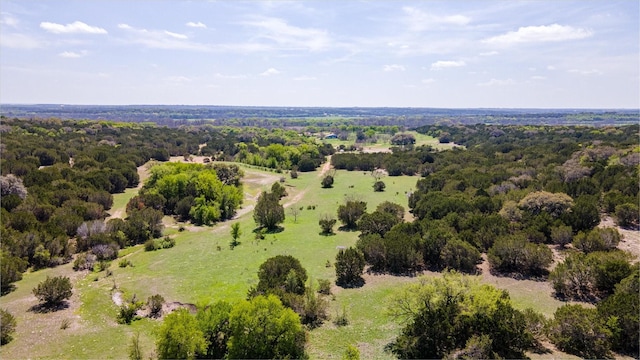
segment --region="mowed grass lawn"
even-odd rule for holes
[[[114,289],[123,293],[124,300],[135,296],[142,301],[155,294],[161,294],[167,302],[178,302],[202,305],[219,300],[238,301],[245,298],[249,288],[257,283],[257,269],[269,257],[285,254],[298,258],[314,282],[320,279],[335,279],[333,264],[339,247],[355,245],[358,233],[338,231],[333,236],[321,236],[318,221],[323,214],[336,215],[336,210],[347,196],[366,201],[369,213],[382,201],[396,202],[407,208],[407,193],[413,190],[418,177],[385,177],[386,191],[377,194],[372,190],[373,179],[369,173],[337,171],[334,188],[321,189],[319,172],[301,173],[298,179],[290,179],[287,175],[246,168],[247,180],[244,190],[248,197],[254,197],[262,190],[270,188],[271,183],[264,179],[276,179],[286,176],[285,186],[289,195],[280,202],[288,205],[282,232],[266,235],[265,240],[255,241],[253,230],[257,227],[250,211],[237,219],[209,227],[186,226],[186,231],[178,232],[176,224],[165,230],[177,241],[175,247],[146,253],[140,246],[123,250],[120,254],[133,263],[133,267],[119,268],[117,260],[112,263],[110,276],[105,272],[84,274],[72,272],[70,264],[27,274],[17,285],[17,290],[1,299],[3,308],[7,308],[17,317],[18,329],[14,341],[0,349],[0,357],[8,359],[29,358],[126,358],[131,337],[138,332],[145,357],[154,353],[155,331],[161,322],[157,320],[141,319],[128,326],[117,324],[118,307],[111,301]],[[365,275],[366,284],[360,289],[343,289],[333,286],[334,295],[330,300],[330,315],[334,317],[345,309],[350,325],[337,328],[330,320],[321,327],[310,332],[308,350],[312,358],[340,358],[349,344],[357,346],[363,358],[392,358],[382,349],[398,334],[399,326],[386,312],[389,299],[398,289],[416,278]],[[68,309],[48,314],[36,314],[27,310],[38,302],[29,291],[48,275],[67,274],[74,277],[74,296]],[[521,301],[535,294],[513,295],[521,307],[531,306],[540,307],[548,317],[559,304],[546,291],[539,294],[537,300]],[[242,230],[239,247],[230,250],[230,223],[239,222]],[[498,287],[505,283],[515,291],[526,291],[532,287],[522,281],[515,284],[493,279]],[[118,197],[130,198],[132,193],[117,194],[114,203],[123,206],[127,203]],[[61,330],[62,320],[69,318],[70,326]],[[298,209],[299,214],[294,222],[291,208]],[[245,206],[253,204],[251,200]]]

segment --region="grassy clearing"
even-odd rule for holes
[[[111,264],[112,276],[107,277],[105,272],[84,274],[72,272],[70,264],[27,274],[14,292],[2,297],[2,307],[8,308],[18,319],[18,329],[14,341],[0,349],[1,358],[126,358],[130,338],[138,331],[145,357],[153,353],[154,345],[154,331],[161,322],[147,319],[136,321],[131,325],[116,324],[117,308],[111,298],[114,283],[125,299],[135,295],[142,300],[159,293],[169,302],[204,304],[219,300],[237,301],[245,298],[249,288],[257,283],[257,271],[260,264],[270,257],[281,254],[287,254],[298,257],[312,279],[335,279],[333,265],[338,246],[353,246],[357,239],[357,232],[336,231],[333,236],[321,236],[318,221],[320,216],[327,213],[334,215],[346,196],[352,196],[367,202],[369,213],[382,201],[392,201],[407,208],[407,193],[415,187],[418,177],[387,177],[382,180],[387,184],[386,192],[376,193],[372,190],[373,179],[369,173],[337,171],[333,189],[321,189],[320,172],[308,173],[301,173],[298,179],[286,178],[285,186],[289,195],[281,201],[289,205],[285,211],[287,216],[281,232],[267,235],[264,240],[256,241],[253,232],[255,225],[251,212],[243,213],[239,218],[211,227],[186,227],[187,231],[177,232],[179,224],[169,220],[166,233],[176,239],[176,247],[146,253],[140,246],[124,250],[120,253],[133,263],[134,267],[118,268],[118,259]],[[392,358],[382,350],[397,334],[399,327],[386,313],[387,300],[398,289],[416,278],[366,275],[366,285],[358,289],[343,289],[333,286],[335,298],[330,304],[332,317],[345,308],[351,324],[338,328],[330,322],[310,332],[308,351],[312,358],[340,358],[348,345],[357,345],[364,359]],[[48,275],[68,274],[74,277],[74,296],[70,309],[48,314],[35,314],[26,310],[38,302],[29,292]],[[508,290],[518,308],[532,307],[550,317],[561,303],[550,297],[550,291],[534,285],[547,284],[486,276],[483,281]],[[246,176],[243,189],[248,200],[243,206],[251,206],[260,192],[268,188],[283,175],[245,167]],[[229,249],[230,225],[238,221],[241,229],[240,245],[233,250]],[[122,210],[133,192],[115,195],[114,211]],[[59,325],[64,318],[71,318],[71,327],[63,331]],[[300,213],[294,222],[290,209],[295,207]]]

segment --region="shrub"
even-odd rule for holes
[[[468,273],[475,273],[477,270],[475,266],[481,262],[481,255],[479,251],[470,244],[464,241],[454,239],[447,242],[441,251],[440,258],[442,265],[447,268],[457,270]]]
[[[78,254],[73,264],[73,269],[77,271],[86,270],[93,270],[96,262],[97,258],[94,254],[86,253]]]
[[[620,233],[615,228],[604,228],[606,229],[595,228],[587,233],[581,232],[576,235],[573,241],[574,247],[586,253],[598,251],[605,251],[615,249],[621,239]]]
[[[573,232],[571,226],[558,226],[551,228],[551,239],[553,243],[563,248],[566,245],[572,242],[573,236]]]
[[[175,247],[175,239],[172,238],[168,236],[165,236],[160,242],[159,247],[163,249],[172,248],[174,245]]]
[[[155,251],[157,248],[156,243],[154,239],[148,239],[144,244],[144,250],[147,251]]]
[[[318,282],[318,293],[325,295],[330,295],[331,293],[331,281],[327,279],[319,279]]]
[[[333,322],[336,326],[347,326],[349,323],[348,315],[347,314],[346,309],[343,305],[342,311],[336,315],[336,316]]]
[[[343,287],[348,287],[361,286],[364,282],[362,275],[365,265],[365,259],[363,254],[357,249],[351,247],[345,250],[340,250],[336,257],[335,267],[336,273],[336,284]]]
[[[330,215],[326,214],[319,220],[319,224],[321,228],[321,234],[324,235],[328,235],[333,234],[333,227],[335,224],[337,220]]]
[[[549,279],[555,291],[557,296],[574,300],[593,301],[597,300],[613,292],[615,285],[623,279],[631,274],[632,268],[629,262],[629,255],[620,251],[613,251],[611,252],[594,252],[587,255],[580,253],[572,254],[566,258],[564,262],[558,264],[550,274]]]
[[[4,309],[0,309],[0,346],[9,343],[13,338],[13,334],[15,333],[16,323],[15,317],[11,313]]]
[[[373,188],[375,192],[382,192],[385,190],[386,186],[386,184],[382,181],[377,181],[373,184]]]
[[[604,358],[609,356],[611,332],[597,315],[597,310],[584,308],[580,305],[565,305],[555,310],[554,319],[550,322],[548,331],[550,340],[561,350],[576,355],[587,358]]]
[[[129,266],[133,267],[133,263],[128,259],[124,258],[120,260],[118,264],[120,268],[127,268],[125,267]]]
[[[155,318],[159,316],[161,313],[164,302],[165,304],[165,299],[160,295],[158,294],[152,295],[154,296],[149,297],[147,301],[147,305],[149,309],[149,317]]]
[[[488,252],[488,258],[491,265],[494,269],[503,272],[514,272],[527,275],[534,275],[546,272],[546,267],[550,265],[553,259],[552,251],[543,244],[534,244],[529,242],[524,238],[520,236],[514,236],[512,237],[504,237],[497,240]]]
[[[619,226],[629,228],[637,228],[639,224],[640,213],[639,208],[636,204],[629,203],[625,203],[615,207],[615,214],[616,222]]]
[[[342,358],[344,360],[359,360],[360,358],[360,353],[358,348],[352,345],[349,345],[345,351]]]
[[[48,277],[42,282],[37,285],[37,287],[32,290],[34,295],[42,302],[45,307],[53,307],[61,305],[65,300],[71,297],[72,293],[72,287],[70,279],[68,277],[58,276],[56,277]]]
[[[132,336],[131,341],[129,347],[129,359],[132,360],[141,360],[143,359],[143,355],[140,343],[139,337],[139,333],[136,333],[136,334]]]
[[[324,176],[321,182],[322,188],[330,188],[333,186],[334,182],[334,177],[330,175],[325,175],[327,176]]]
[[[135,299],[135,294],[131,301],[125,303],[120,306],[119,311],[117,318],[118,323],[123,324],[131,324],[131,322],[138,319],[137,315],[137,311],[142,308],[143,304]]]

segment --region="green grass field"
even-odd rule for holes
[[[116,286],[126,300],[132,296],[145,300],[151,295],[160,294],[169,302],[204,304],[219,300],[237,301],[245,298],[249,288],[257,282],[257,271],[260,264],[270,257],[281,254],[291,255],[299,259],[312,279],[335,279],[334,270],[326,264],[333,263],[339,246],[353,246],[357,239],[357,232],[336,231],[334,236],[321,236],[318,221],[322,214],[336,214],[337,207],[343,203],[345,196],[352,196],[367,202],[369,213],[382,201],[392,201],[407,208],[407,193],[415,187],[418,177],[387,177],[383,179],[387,186],[385,192],[375,193],[372,188],[373,180],[369,173],[337,171],[333,189],[321,189],[319,172],[301,173],[298,179],[285,178],[288,196],[281,201],[288,206],[282,232],[266,235],[265,240],[255,241],[253,231],[256,227],[250,211],[238,218],[212,227],[186,227],[186,231],[178,232],[174,221],[167,221],[172,226],[165,231],[177,240],[175,247],[146,253],[140,245],[120,252],[135,265],[124,269],[117,266],[118,259],[111,264],[111,277],[104,272],[82,273],[73,272],[70,264],[25,275],[15,291],[1,298],[2,306],[17,316],[18,328],[14,341],[0,349],[0,357],[8,359],[29,358],[125,358],[132,335],[138,332],[146,358],[154,352],[154,331],[160,324],[159,320],[142,319],[130,325],[116,324],[117,307],[112,300],[112,291]],[[308,351],[312,358],[340,358],[348,345],[357,345],[364,359],[391,358],[382,348],[396,336],[399,326],[386,313],[387,300],[397,289],[416,278],[366,275],[366,285],[358,289],[343,289],[333,286],[334,298],[330,302],[331,317],[345,309],[351,323],[345,327],[336,327],[330,320],[319,328],[310,331]],[[38,302],[29,292],[48,275],[64,274],[74,277],[74,295],[68,309],[46,314],[37,314],[27,310]],[[524,308],[531,306],[549,316],[562,303],[550,297],[550,291],[532,282],[486,276],[483,281],[510,290],[516,306]],[[243,206],[251,206],[257,194],[283,175],[244,167],[246,174],[244,190],[248,200]],[[233,250],[229,249],[230,225],[239,221],[242,231],[241,244]],[[122,209],[134,192],[115,195],[113,212]],[[295,222],[291,214],[291,207],[302,209]],[[60,329],[64,319],[70,319],[68,329]]]

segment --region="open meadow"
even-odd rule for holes
[[[418,177],[383,177],[387,186],[385,192],[373,192],[372,185],[374,181],[370,173],[336,171],[334,188],[324,189],[320,186],[321,175],[329,169],[326,165],[315,172],[300,173],[296,180],[287,175],[243,166],[245,201],[236,218],[213,226],[196,227],[165,218],[165,234],[177,240],[173,248],[145,252],[142,245],[122,250],[119,259],[113,261],[106,272],[74,272],[69,265],[27,273],[16,285],[17,289],[3,298],[3,306],[16,315],[18,325],[15,340],[2,348],[2,358],[126,358],[131,337],[138,332],[144,354],[154,354],[154,332],[161,321],[144,318],[127,325],[117,324],[118,300],[135,298],[143,300],[154,294],[160,294],[170,303],[205,305],[218,300],[237,301],[245,298],[250,287],[257,284],[257,270],[261,263],[272,256],[284,254],[298,258],[309,274],[310,281],[321,279],[335,280],[334,261],[339,248],[353,246],[359,233],[336,230],[335,235],[321,236],[318,221],[322,214],[333,214],[346,197],[353,197],[366,202],[368,211],[372,211],[380,202],[389,201],[400,204],[407,209],[407,195],[415,186]],[[340,358],[347,346],[355,344],[366,359],[393,358],[383,348],[398,334],[399,326],[387,312],[388,298],[405,284],[416,280],[412,277],[367,274],[362,288],[344,289],[333,285],[329,308],[331,318],[345,313],[350,323],[339,328],[329,320],[309,333],[308,352],[311,358]],[[531,307],[548,317],[563,303],[553,298],[550,283],[499,277],[489,274],[485,261],[481,278],[483,282],[508,290],[516,308]],[[251,210],[259,193],[283,178],[288,195],[280,201],[285,205],[286,218],[281,232],[267,234],[263,240],[256,240],[254,234],[256,227]],[[39,314],[29,310],[37,302],[30,290],[45,277],[62,274],[71,276],[74,286],[74,294],[68,308],[55,312]],[[138,189],[129,189],[124,193],[115,195],[111,213],[122,215],[127,201]],[[236,222],[241,225],[240,245],[230,250],[230,225]],[[121,258],[127,258],[133,266],[122,268],[117,265]],[[440,276],[436,272],[425,276]],[[564,358],[571,356],[557,352]]]

